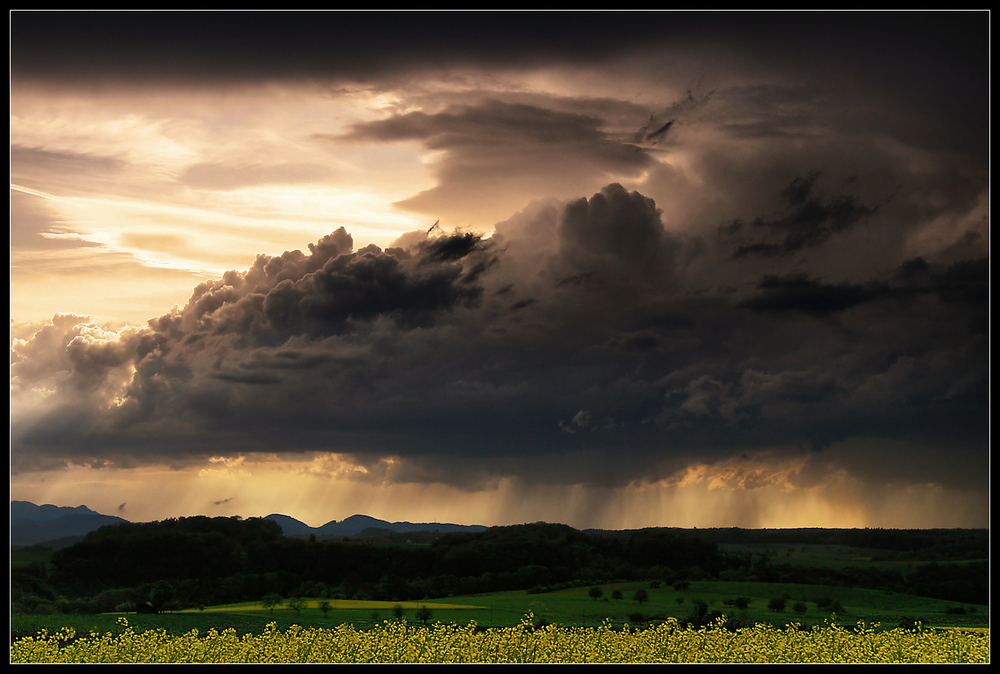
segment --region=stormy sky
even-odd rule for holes
[[[359,512],[389,520],[506,524],[544,520],[580,527],[988,527],[989,477],[989,14],[985,12],[13,12],[11,16],[11,497],[41,503],[83,505],[138,521],[197,514],[259,516],[279,511],[315,526]]]

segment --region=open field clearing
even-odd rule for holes
[[[714,581],[697,581],[680,590],[662,584],[655,589],[645,582],[610,583],[598,585],[602,594],[596,599],[590,595],[591,587],[580,587],[545,593],[507,592],[471,597],[453,597],[448,601],[487,604],[492,611],[471,614],[481,624],[512,625],[528,611],[548,622],[579,625],[597,625],[609,617],[615,624],[636,623],[635,616],[641,616],[654,621],[672,617],[682,621],[703,606],[709,612],[723,613],[746,624],[761,622],[782,626],[793,621],[808,626],[821,624],[835,613],[838,624],[852,624],[859,620],[894,627],[906,618],[918,619],[927,625],[952,627],[989,625],[989,609],[985,606],[951,602],[883,591],[828,586]],[[768,607],[773,598],[787,596],[781,611]],[[644,590],[646,598],[641,604],[634,598],[638,590]],[[750,603],[743,609],[735,601],[741,597]],[[622,595],[620,599],[615,598],[616,591]]]
[[[599,584],[602,595],[595,599],[587,586],[542,593],[515,591],[423,601],[398,602],[305,598],[297,611],[289,606],[287,599],[268,609],[260,601],[154,614],[36,615],[12,614],[12,638],[22,638],[45,630],[51,635],[67,627],[81,635],[93,633],[119,635],[125,631],[118,619],[125,617],[134,631],[161,630],[176,638],[196,629],[201,634],[233,630],[238,636],[262,634],[271,623],[280,631],[296,625],[306,628],[335,629],[345,624],[364,632],[387,620],[401,617],[412,625],[423,625],[419,613],[424,607],[429,611],[428,624],[439,623],[503,628],[516,626],[531,612],[537,625],[554,624],[577,627],[597,627],[607,622],[616,628],[658,624],[671,618],[683,622],[703,606],[708,613],[723,613],[742,627],[756,624],[822,626],[829,622],[832,611],[816,605],[826,597],[841,604],[835,618],[837,625],[850,626],[862,621],[880,631],[891,630],[907,620],[919,620],[926,626],[986,631],[990,622],[987,606],[960,604],[902,594],[840,587],[739,582],[699,581],[680,591],[664,584],[652,589],[649,583],[632,582]],[[782,593],[789,595],[783,611],[769,609],[770,599]],[[633,597],[642,588],[648,598],[640,604]],[[793,608],[800,600],[806,607],[800,614]],[[740,609],[737,597],[750,602]],[[330,605],[325,613],[320,606],[324,600]],[[621,592],[621,599],[615,599],[615,591]]]

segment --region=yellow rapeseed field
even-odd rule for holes
[[[829,623],[809,629],[783,629],[761,624],[731,632],[718,626],[698,629],[683,628],[673,619],[647,629],[613,628],[608,622],[595,629],[551,625],[534,629],[530,613],[515,627],[478,630],[474,622],[464,626],[440,624],[426,628],[388,620],[372,630],[360,631],[347,624],[336,628],[309,629],[293,626],[282,632],[271,623],[262,634],[238,636],[234,630],[199,632],[195,629],[182,636],[171,636],[161,629],[136,632],[121,618],[125,630],[119,635],[93,633],[78,639],[72,630],[21,639],[12,645],[11,661],[15,663],[193,663],[298,663],[302,662],[345,663],[498,663],[521,662],[548,663],[655,663],[659,662],[752,663],[804,662],[819,663],[876,663],[989,662],[989,634],[956,630],[881,630],[859,623],[853,631]]]

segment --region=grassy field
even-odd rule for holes
[[[886,550],[827,544],[815,544],[795,545],[784,543],[760,543],[752,544],[730,543],[720,543],[719,551],[732,554],[751,554],[757,556],[765,556],[775,564],[788,564],[796,566],[842,569],[848,567],[876,568],[882,570],[895,570],[908,573],[929,562],[914,560],[897,561],[885,558],[891,554]],[[963,560],[961,561],[936,561],[937,564],[961,563],[975,560]]]
[[[837,624],[854,625],[859,621],[894,628],[905,618],[919,618],[928,626],[984,628],[989,624],[988,607],[962,604],[880,591],[821,586],[735,582],[708,581],[692,583],[682,592],[667,586],[652,588],[648,582],[609,583],[600,585],[603,596],[596,600],[589,595],[589,586],[537,594],[515,591],[423,601],[395,602],[327,600],[331,606],[325,614],[320,608],[320,599],[308,598],[298,612],[288,606],[287,599],[272,609],[257,603],[234,604],[151,615],[128,613],[128,622],[137,631],[159,627],[176,636],[195,628],[203,632],[213,627],[221,631],[231,627],[239,633],[261,633],[268,623],[275,623],[280,630],[296,624],[305,627],[333,627],[349,623],[358,629],[368,629],[394,617],[399,605],[408,624],[421,624],[418,613],[424,607],[430,611],[430,623],[465,625],[474,620],[480,626],[508,627],[517,625],[529,612],[534,622],[578,626],[597,626],[610,617],[613,625],[636,624],[635,613],[652,619],[653,623],[671,616],[681,620],[691,615],[699,601],[710,611],[720,612],[746,623],[821,625],[830,617],[830,610],[818,607],[815,601],[825,595],[839,602],[844,609],[835,616]],[[52,633],[63,627],[72,627],[80,634],[121,632],[118,618],[125,614],[39,616],[14,614],[12,618],[12,635],[23,636],[43,628]],[[768,609],[769,599],[783,593],[789,597],[783,612]],[[751,600],[746,610],[738,610],[725,602],[741,596]],[[638,589],[644,589],[649,599],[640,604],[632,597]],[[800,614],[791,608],[797,602],[803,602],[807,609]],[[616,589],[622,593],[621,601],[611,598]],[[955,608],[965,609],[965,614],[954,613]]]
[[[794,622],[805,626],[820,625],[829,618],[832,610],[816,605],[823,596],[839,602],[837,623],[850,626],[860,620],[893,628],[905,619],[920,619],[925,625],[984,629],[989,623],[989,609],[985,606],[929,599],[885,591],[825,586],[713,581],[694,582],[680,592],[665,584],[653,589],[648,582],[601,583],[602,596],[595,601],[588,586],[536,594],[518,591],[401,602],[354,601],[329,599],[329,611],[320,611],[320,599],[309,598],[299,612],[287,607],[287,600],[270,610],[257,603],[209,607],[156,615],[128,614],[129,623],[137,630],[161,627],[178,636],[192,629],[232,628],[241,633],[260,633],[273,621],[281,630],[295,624],[307,627],[334,627],[347,623],[363,630],[395,617],[397,603],[409,624],[420,624],[417,613],[424,606],[431,612],[430,621],[465,625],[474,620],[480,626],[508,627],[517,625],[530,612],[535,622],[580,626],[596,626],[609,617],[615,625],[634,624],[637,614],[655,621],[671,617],[683,620],[692,615],[700,601],[710,611],[722,613],[746,624],[763,623],[781,626]],[[885,551],[834,545],[753,545],[719,544],[725,552],[763,554],[776,563],[839,568],[854,566],[892,567],[908,572],[923,562],[876,561]],[[73,627],[79,634],[119,632],[118,614],[90,615],[12,615],[12,636],[25,636],[43,628],[53,632],[62,627]],[[42,548],[12,550],[12,569],[31,563],[47,563],[52,551]],[[770,610],[769,601],[783,592],[788,598],[783,611]],[[738,596],[750,600],[744,611],[730,604]],[[640,604],[633,597],[637,589],[644,589],[648,599]],[[797,601],[805,605],[804,613],[795,611]],[[620,601],[611,596],[615,590],[622,592]]]
[[[683,620],[695,610],[696,602],[703,602],[707,608],[750,623],[758,622],[780,625],[796,622],[806,626],[822,624],[832,611],[817,606],[816,600],[826,596],[839,602],[844,610],[837,614],[837,623],[853,624],[860,620],[894,626],[905,618],[919,618],[929,625],[952,626],[987,626],[989,621],[988,607],[949,602],[881,591],[822,586],[739,582],[704,581],[691,583],[687,589],[680,591],[664,585],[654,589],[644,582],[601,584],[603,595],[598,601],[590,596],[588,586],[534,595],[523,592],[497,593],[475,597],[455,597],[448,600],[455,603],[473,602],[489,604],[493,621],[484,610],[474,615],[481,624],[509,625],[530,609],[537,618],[544,618],[547,622],[580,625],[595,625],[609,617],[616,623],[630,622],[631,614],[640,614],[658,619],[673,617]],[[783,612],[768,609],[770,599],[782,593],[789,596]],[[744,611],[728,605],[725,601],[743,596],[751,601]],[[640,604],[632,597],[638,589],[645,589],[648,600]],[[807,609],[801,614],[792,609],[796,602],[803,602]],[[619,601],[610,597],[618,589],[624,597]],[[960,607],[965,610],[964,614],[948,612]]]

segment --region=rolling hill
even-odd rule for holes
[[[100,514],[83,505],[75,507],[65,507],[48,504],[40,505],[25,501],[11,501],[11,546],[28,546],[59,541],[70,544],[79,537],[102,526],[110,525],[127,521],[119,517]],[[58,545],[51,547],[62,547]]]
[[[119,517],[100,514],[83,505],[75,507],[57,506],[49,504],[39,505],[25,501],[11,501],[11,547],[24,547],[42,544],[48,547],[62,547],[71,544],[87,533],[100,527],[129,521]],[[313,534],[323,536],[355,536],[367,531],[377,530],[397,533],[428,532],[450,533],[455,532],[474,532],[487,530],[486,526],[436,523],[389,522],[364,515],[357,514],[340,521],[333,520],[319,527],[312,527],[292,517],[281,514],[271,514],[264,518],[276,522],[286,536],[306,535]]]

